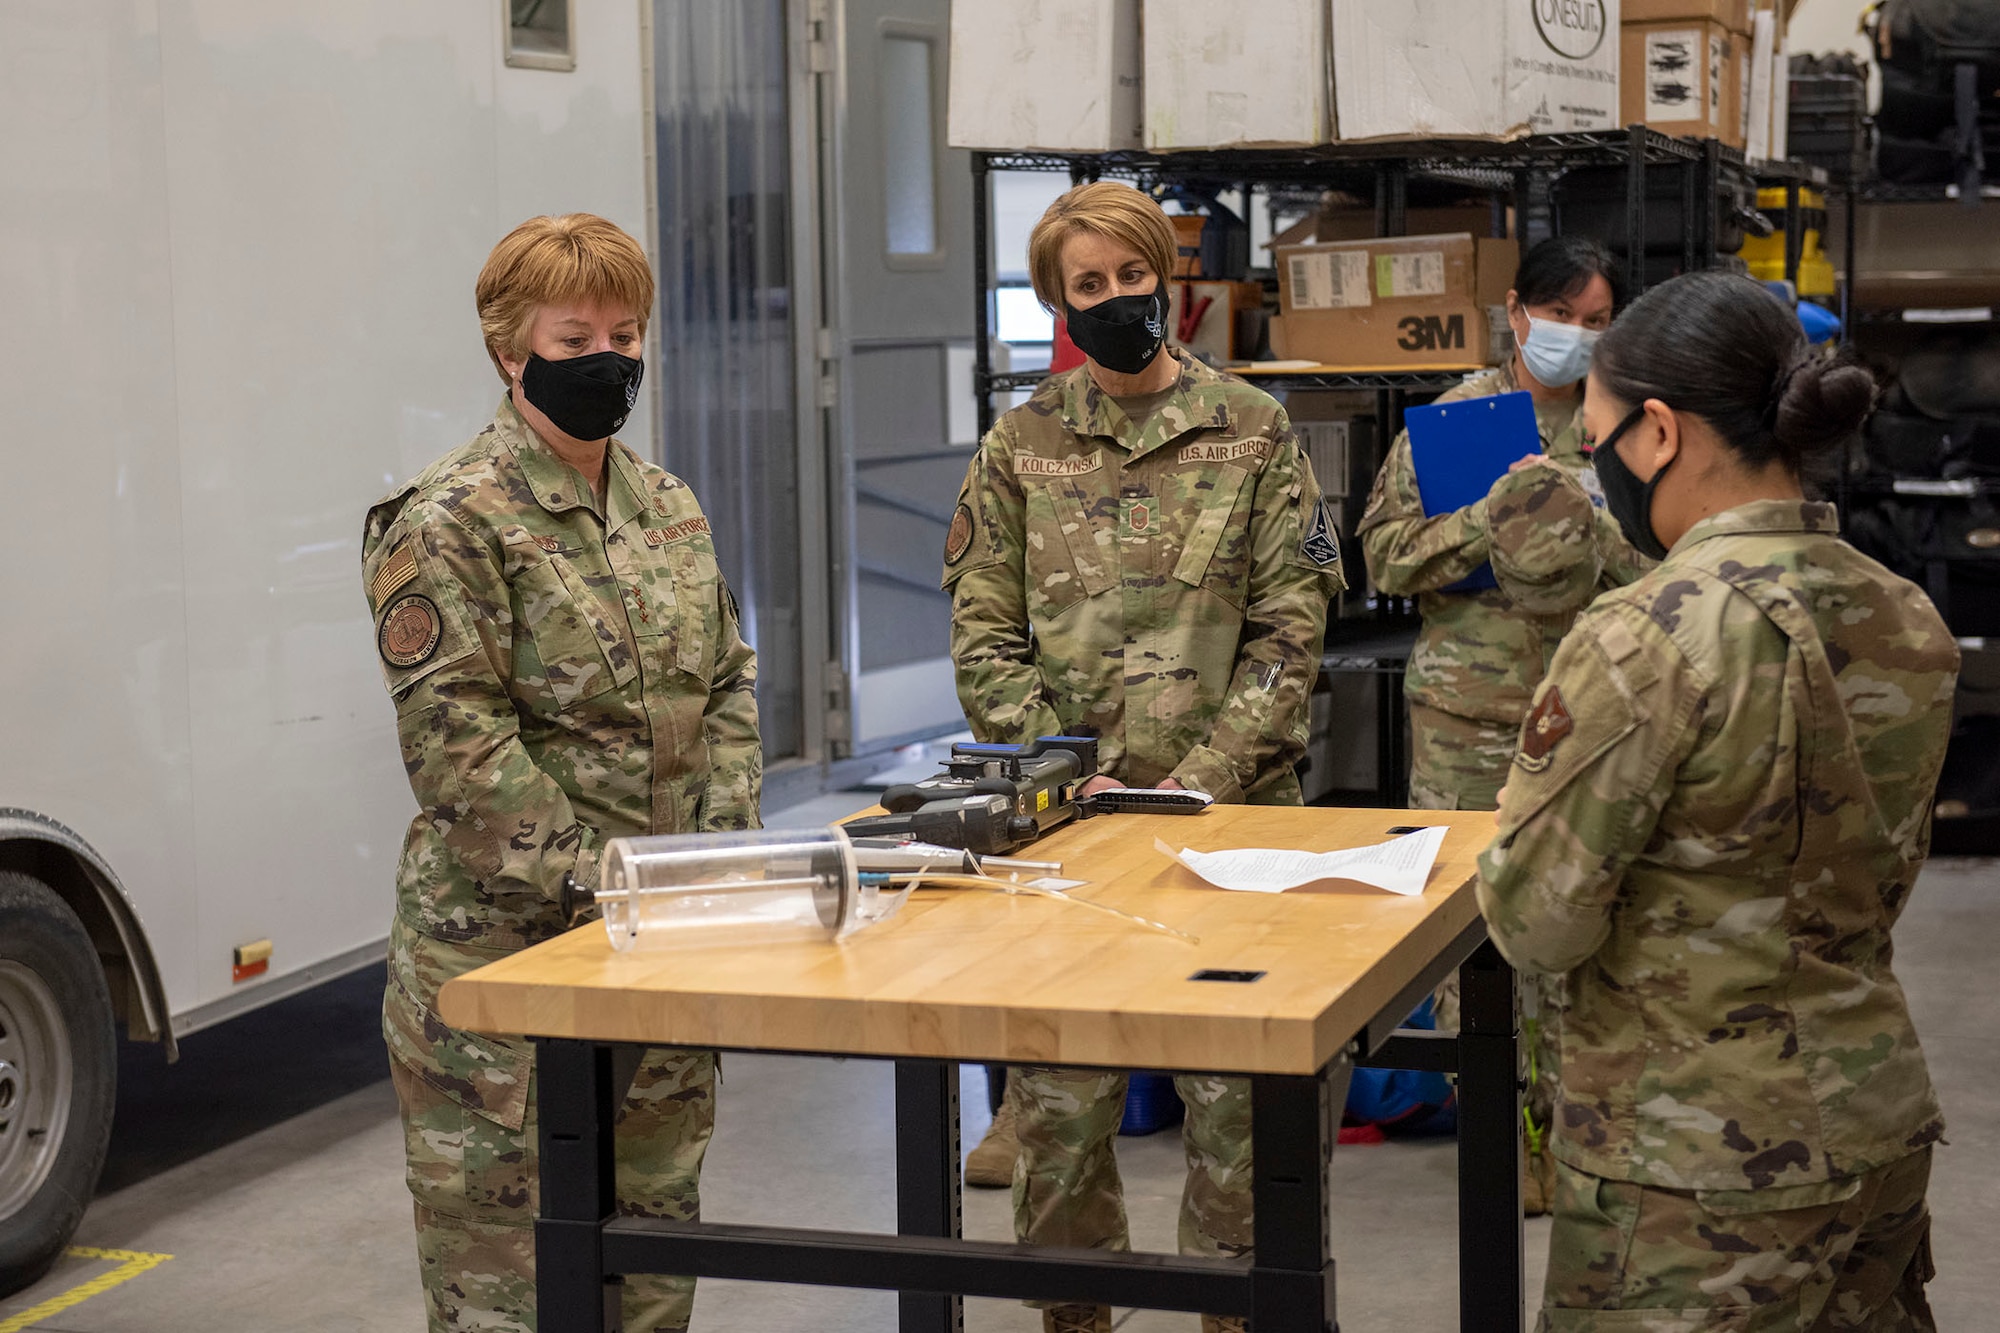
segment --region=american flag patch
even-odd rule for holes
[[[407,540],[392,553],[378,569],[370,585],[371,603],[379,608],[397,591],[414,579],[418,571],[418,561],[413,547]]]

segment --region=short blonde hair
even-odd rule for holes
[[[1032,286],[1041,304],[1053,314],[1065,309],[1062,251],[1069,238],[1081,232],[1092,232],[1129,247],[1146,260],[1163,283],[1172,278],[1177,242],[1172,224],[1156,201],[1132,187],[1119,182],[1101,181],[1078,186],[1057,197],[1036,225],[1029,240],[1029,269]]]
[[[656,289],[643,249],[636,240],[613,223],[590,213],[532,217],[512,230],[493,248],[476,282],[476,304],[487,351],[504,383],[513,382],[500,359],[501,350],[518,357],[526,350],[529,332],[536,310],[548,305],[588,302],[632,310],[637,315],[643,339]]]

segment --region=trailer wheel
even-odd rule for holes
[[[103,1165],[115,1103],[116,1035],[107,984],[87,932],[71,907],[39,880],[14,872],[0,872],[0,1298],[17,1291],[39,1279],[61,1254],[81,1220]]]

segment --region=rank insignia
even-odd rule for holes
[[[971,543],[973,532],[973,521],[970,506],[962,502],[957,508],[950,523],[945,550],[946,563],[955,565],[965,554]]]
[[[1322,498],[1314,505],[1301,546],[1302,553],[1313,563],[1323,568],[1339,565],[1340,553],[1336,531],[1326,499]]]
[[[1573,730],[1573,719],[1561,695],[1559,687],[1551,685],[1524,723],[1518,762],[1530,771],[1538,772],[1547,766],[1555,746]]]
[[[383,615],[378,631],[378,649],[385,662],[398,669],[408,669],[426,662],[435,652],[441,637],[441,619],[434,603],[423,594],[411,593],[396,600]]]

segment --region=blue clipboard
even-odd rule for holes
[[[1518,392],[1412,407],[1404,415],[1415,474],[1426,518],[1448,513],[1478,502],[1517,459],[1543,450],[1530,393]],[[1484,564],[1465,578],[1441,590],[1448,592],[1474,592],[1498,586],[1489,564]]]

